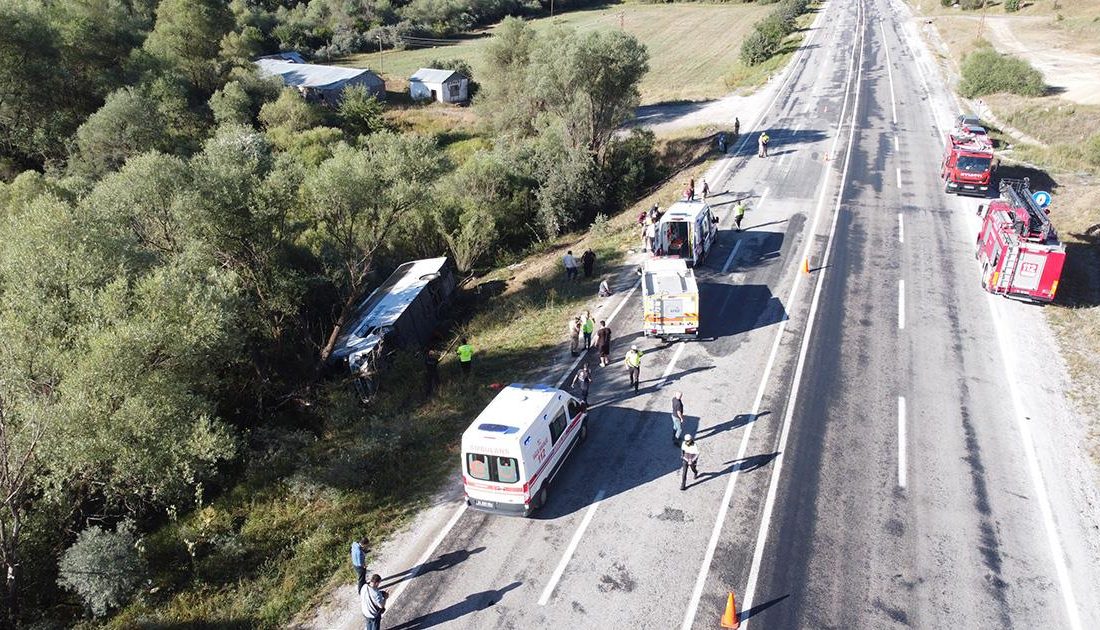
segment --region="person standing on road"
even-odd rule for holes
[[[586,362],[576,374],[572,383],[572,388],[579,391],[579,397],[587,407],[588,401],[588,396],[592,379],[589,364]]]
[[[628,368],[630,383],[636,393],[638,392],[640,379],[640,369],[643,352],[638,349],[637,345],[632,345],[625,358],[625,362]]]
[[[572,320],[570,320],[568,327],[568,339],[569,339],[571,355],[575,358],[579,354],[578,350],[581,328],[581,321],[579,316],[574,316]]]
[[[694,177],[691,177],[688,185],[689,195],[688,197],[689,201],[694,201],[695,197],[695,182]]]
[[[583,315],[581,329],[584,345],[584,350],[587,351],[592,347],[592,335],[595,329],[595,321],[592,317],[589,311],[585,311]]]
[[[706,201],[710,191],[709,185],[705,179],[702,179],[702,185],[701,192],[703,201]]]
[[[741,231],[741,224],[745,214],[746,208],[744,204],[739,202],[734,210],[735,224],[737,231]]]
[[[472,358],[474,353],[474,349],[469,343],[467,338],[463,337],[461,340],[461,345],[457,348],[456,353],[458,354],[463,378],[469,379],[472,369]]]
[[[684,409],[682,400],[683,392],[678,390],[673,396],[672,403],[672,416],[673,444],[678,447],[681,445],[681,440],[684,417]]]
[[[645,237],[645,250],[651,252],[655,249],[656,231],[656,223],[652,220],[647,220],[644,233]]]
[[[381,621],[386,608],[387,593],[380,589],[381,577],[377,574],[373,574],[370,579],[360,591],[361,609],[366,621],[364,630],[381,630]]]
[[[596,344],[601,367],[605,367],[609,364],[609,360],[611,337],[611,330],[607,325],[605,320],[600,320],[600,327],[597,332],[597,337]]]
[[[690,468],[693,474],[693,480],[698,478],[697,462],[699,457],[700,452],[698,447],[695,443],[692,435],[689,434],[684,436],[684,440],[681,449],[682,468],[681,491],[686,490],[687,471]]]
[[[353,541],[351,545],[351,563],[357,575],[357,591],[361,591],[366,581],[366,567],[365,563],[366,555],[369,550],[369,538],[365,536],[357,541]]]
[[[739,118],[735,117],[733,128],[733,135],[735,140],[739,136],[740,128]]]
[[[596,259],[595,253],[589,248],[582,255],[581,260],[584,272],[584,278],[591,278],[593,273],[594,264]]]
[[[563,264],[566,272],[567,280],[575,280],[578,276],[578,264],[570,249],[569,249],[563,258]]]
[[[759,157],[768,157],[768,146],[770,139],[766,131],[761,133],[758,140]]]

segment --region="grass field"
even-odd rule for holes
[[[561,24],[581,31],[622,29],[638,38],[648,48],[650,55],[650,70],[641,83],[642,104],[682,100],[699,100],[718,97],[729,92],[726,80],[737,59],[742,38],[750,32],[754,23],[773,9],[772,5],[739,4],[624,4],[596,9],[578,11],[551,18],[538,19],[531,22],[536,29],[546,29],[552,24]],[[355,55],[336,63],[356,67],[369,67],[377,72],[381,65],[390,90],[403,87],[409,75],[432,59],[462,59],[471,64],[475,77],[483,67],[483,52],[492,29],[488,29],[456,45],[436,48],[385,52],[381,60],[377,53]]]

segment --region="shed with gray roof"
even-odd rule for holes
[[[410,97],[414,100],[423,100],[430,99],[445,103],[462,103],[468,101],[468,78],[456,71],[439,69],[421,68],[409,78]]]
[[[385,98],[385,82],[379,76],[367,69],[341,67],[302,63],[285,59],[271,58],[261,58],[255,62],[261,73],[270,76],[279,76],[287,86],[297,88],[307,100],[335,105],[341,101],[344,90],[351,86],[362,85],[372,94],[379,98]]]

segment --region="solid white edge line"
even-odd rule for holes
[[[596,495],[593,502],[589,507],[580,525],[574,534],[564,554],[543,591],[538,601],[539,606],[546,605],[552,595],[572,556],[575,552],[584,533],[591,521],[597,508],[603,500],[605,492],[602,488]]]
[[[731,264],[735,258],[738,251],[744,241],[739,239],[734,245],[724,264],[722,268],[721,273],[726,274]]]
[[[899,138],[896,134],[894,137],[895,152],[900,152],[900,145]]]
[[[662,374],[661,379],[661,385],[663,385],[675,367],[676,364],[687,345],[685,342],[679,342],[675,351],[674,351],[673,355]]]
[[[906,399],[902,396],[898,396],[898,486],[903,489],[907,487],[907,450],[906,409]]]
[[[1008,386],[1009,392],[1015,412],[1015,421],[1020,435],[1028,471],[1037,496],[1040,513],[1047,537],[1069,623],[1072,630],[1083,630],[1065,559],[1054,519],[1053,512],[1039,465],[1024,406],[1020,397],[1019,388],[1015,386]],[[1008,383],[1012,383],[1016,380],[1018,373],[1012,369],[1010,352],[1004,325],[994,301],[1000,297],[987,293],[987,302],[989,306],[1002,358],[1002,363]]]
[[[640,279],[638,279],[622,299],[611,314],[604,320],[610,325],[614,319],[636,290],[640,285]],[[573,362],[555,385],[555,387],[560,389],[565,382],[572,374],[583,360],[589,358],[582,352]]]
[[[898,215],[898,227],[899,225],[898,237],[899,243],[904,244],[904,232],[903,215],[899,211]]]
[[[900,189],[902,186],[902,174],[901,169],[899,166],[896,170],[897,180],[897,185]]]
[[[879,24],[883,40],[882,44],[886,54],[887,60],[887,68],[891,99],[893,122],[896,126],[898,119],[894,84],[892,76],[892,64],[889,47],[886,41],[886,35],[882,21],[880,19]]]
[[[691,630],[713,558],[729,508],[740,470],[736,468],[730,475],[693,591],[681,626],[682,630]],[[785,319],[778,326],[769,357],[758,388],[752,411],[754,418],[758,415],[770,376],[789,320]],[[853,47],[845,83],[845,95],[837,125],[837,133],[834,137],[830,153],[834,153],[842,135],[839,133],[843,126],[850,98],[850,88],[856,55]],[[827,168],[823,174],[823,179],[812,225],[808,235],[816,233],[817,225],[821,216],[833,171]],[[755,422],[747,425],[735,460],[744,460]],[[801,283],[802,273],[795,276],[786,304],[793,304]],[[808,236],[804,251],[804,256],[808,255],[813,245],[813,239]],[[835,232],[836,215],[834,213],[833,224],[833,232]],[[851,141],[847,152],[851,153]],[[748,610],[747,604],[742,610]]]
[[[463,501],[449,521],[418,560],[414,569],[394,590],[393,594],[388,598],[387,605],[391,606],[405,590],[406,586],[412,582],[420,573],[423,568],[467,509],[468,505]]]
[[[898,329],[902,331],[905,327],[905,285],[904,280],[899,280],[898,303]]]
[[[743,604],[743,610],[751,610],[773,510],[775,505],[779,480],[794,412],[797,402],[801,381],[820,298],[834,239],[854,142],[861,82],[866,23],[862,3],[858,5],[861,15],[859,31],[859,56],[854,103],[851,128],[831,225],[820,272],[818,276],[800,348],[777,450],[778,454],[774,460],[771,478],[759,528]],[[750,619],[741,624],[745,629]]]

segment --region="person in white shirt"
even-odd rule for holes
[[[386,608],[385,604],[388,594],[379,588],[382,578],[377,574],[373,574],[365,586],[360,590],[361,608],[366,621],[364,630],[381,630],[381,620]]]
[[[682,470],[681,491],[686,490],[686,484],[687,472],[690,467],[693,473],[693,479],[698,479],[697,463],[700,451],[694,440],[692,435],[689,434],[684,436],[682,447]]]
[[[578,264],[570,249],[563,258],[563,262],[568,280],[575,280],[578,276]]]

